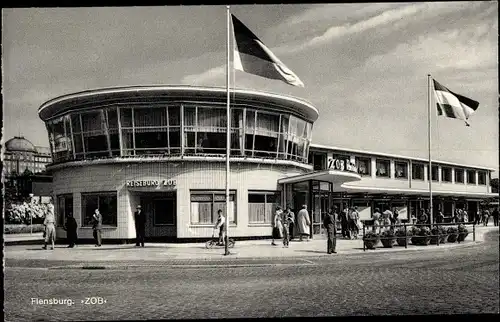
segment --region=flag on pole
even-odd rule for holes
[[[270,49],[266,47],[260,39],[237,18],[231,14],[236,46],[234,46],[234,68],[245,72],[266,78],[280,80],[294,86],[304,87],[304,85],[297,75],[292,71],[272,53]]]
[[[455,93],[451,91],[447,88],[439,83],[435,80],[433,80],[434,86],[434,91],[437,103],[438,115],[443,115],[450,118],[455,118],[459,119],[464,120],[467,126],[469,126],[468,119],[477,109],[479,105],[479,102]]]

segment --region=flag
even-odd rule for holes
[[[467,126],[469,126],[468,119],[477,109],[479,105],[479,102],[455,93],[451,91],[447,88],[439,83],[435,80],[433,80],[434,86],[434,91],[437,103],[438,115],[443,115],[450,118],[455,118],[459,119],[464,120]]]
[[[280,80],[294,86],[304,87],[304,85],[297,75],[292,71],[271,52],[256,35],[239,20],[235,16],[231,14],[236,45],[234,48],[234,68],[245,72],[266,78]]]

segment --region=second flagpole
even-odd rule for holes
[[[429,217],[430,223],[432,226],[433,220],[433,205],[432,182],[432,170],[431,147],[431,93],[431,84],[432,78],[430,74],[428,74],[428,110],[428,149],[429,165],[428,178],[430,198],[430,212]]]
[[[230,34],[230,26],[231,28],[230,19],[230,6],[226,6],[227,12],[227,43],[226,80],[227,100],[226,113],[227,117],[226,138],[226,204],[225,229],[225,255],[229,255],[229,251],[228,246],[229,238],[228,236],[230,204],[229,199],[230,194],[229,189],[229,182],[230,164],[229,160],[230,156],[230,124],[231,120],[230,113]]]

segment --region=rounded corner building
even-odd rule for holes
[[[53,162],[49,167],[53,174],[53,192],[55,199],[58,229],[57,236],[64,236],[63,224],[66,216],[71,212],[79,224],[79,238],[92,238],[91,219],[94,211],[97,207],[103,215],[103,240],[130,240],[135,238],[133,213],[139,203],[147,216],[145,233],[147,240],[176,240],[211,237],[219,208],[225,212],[226,100],[226,89],[188,86],[136,86],[93,90],[58,97],[43,104],[38,111],[48,130]],[[293,208],[309,203],[310,182],[322,183],[321,188],[331,192],[333,185],[359,179],[358,173],[329,170],[315,172],[308,160],[313,124],[318,118],[318,110],[308,102],[293,97],[248,90],[234,89],[231,93],[231,119],[229,233],[235,237],[271,236],[271,222],[276,204],[289,205]]]
[[[226,88],[166,86],[137,86],[91,90],[58,97],[43,104],[37,113],[47,126],[53,163],[47,167],[53,174],[53,196],[55,200],[58,238],[65,238],[64,224],[66,216],[72,213],[79,224],[79,238],[88,239],[92,237],[91,217],[97,207],[103,215],[102,239],[109,241],[129,241],[135,239],[133,213],[139,204],[146,215],[145,238],[150,241],[185,241],[212,236],[218,209],[226,211]],[[271,225],[276,205],[290,206],[296,214],[304,203],[311,214],[311,236],[322,233],[322,215],[335,204],[339,210],[357,205],[361,220],[370,220],[375,209],[397,209],[402,220],[407,222],[423,209],[429,209],[428,182],[432,179],[434,212],[441,211],[449,221],[458,207],[474,215],[483,200],[498,198],[491,190],[490,182],[493,169],[433,160],[431,170],[426,159],[311,144],[313,124],[319,116],[318,110],[310,103],[293,97],[251,90],[233,89],[231,93],[231,116],[229,236],[239,238],[270,237],[272,232]]]

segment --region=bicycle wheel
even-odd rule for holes
[[[229,239],[228,244],[228,248],[233,248],[235,244],[235,241],[233,239]]]
[[[215,244],[216,243],[212,240],[210,240],[206,242],[205,247],[208,249],[214,248],[213,247]]]

